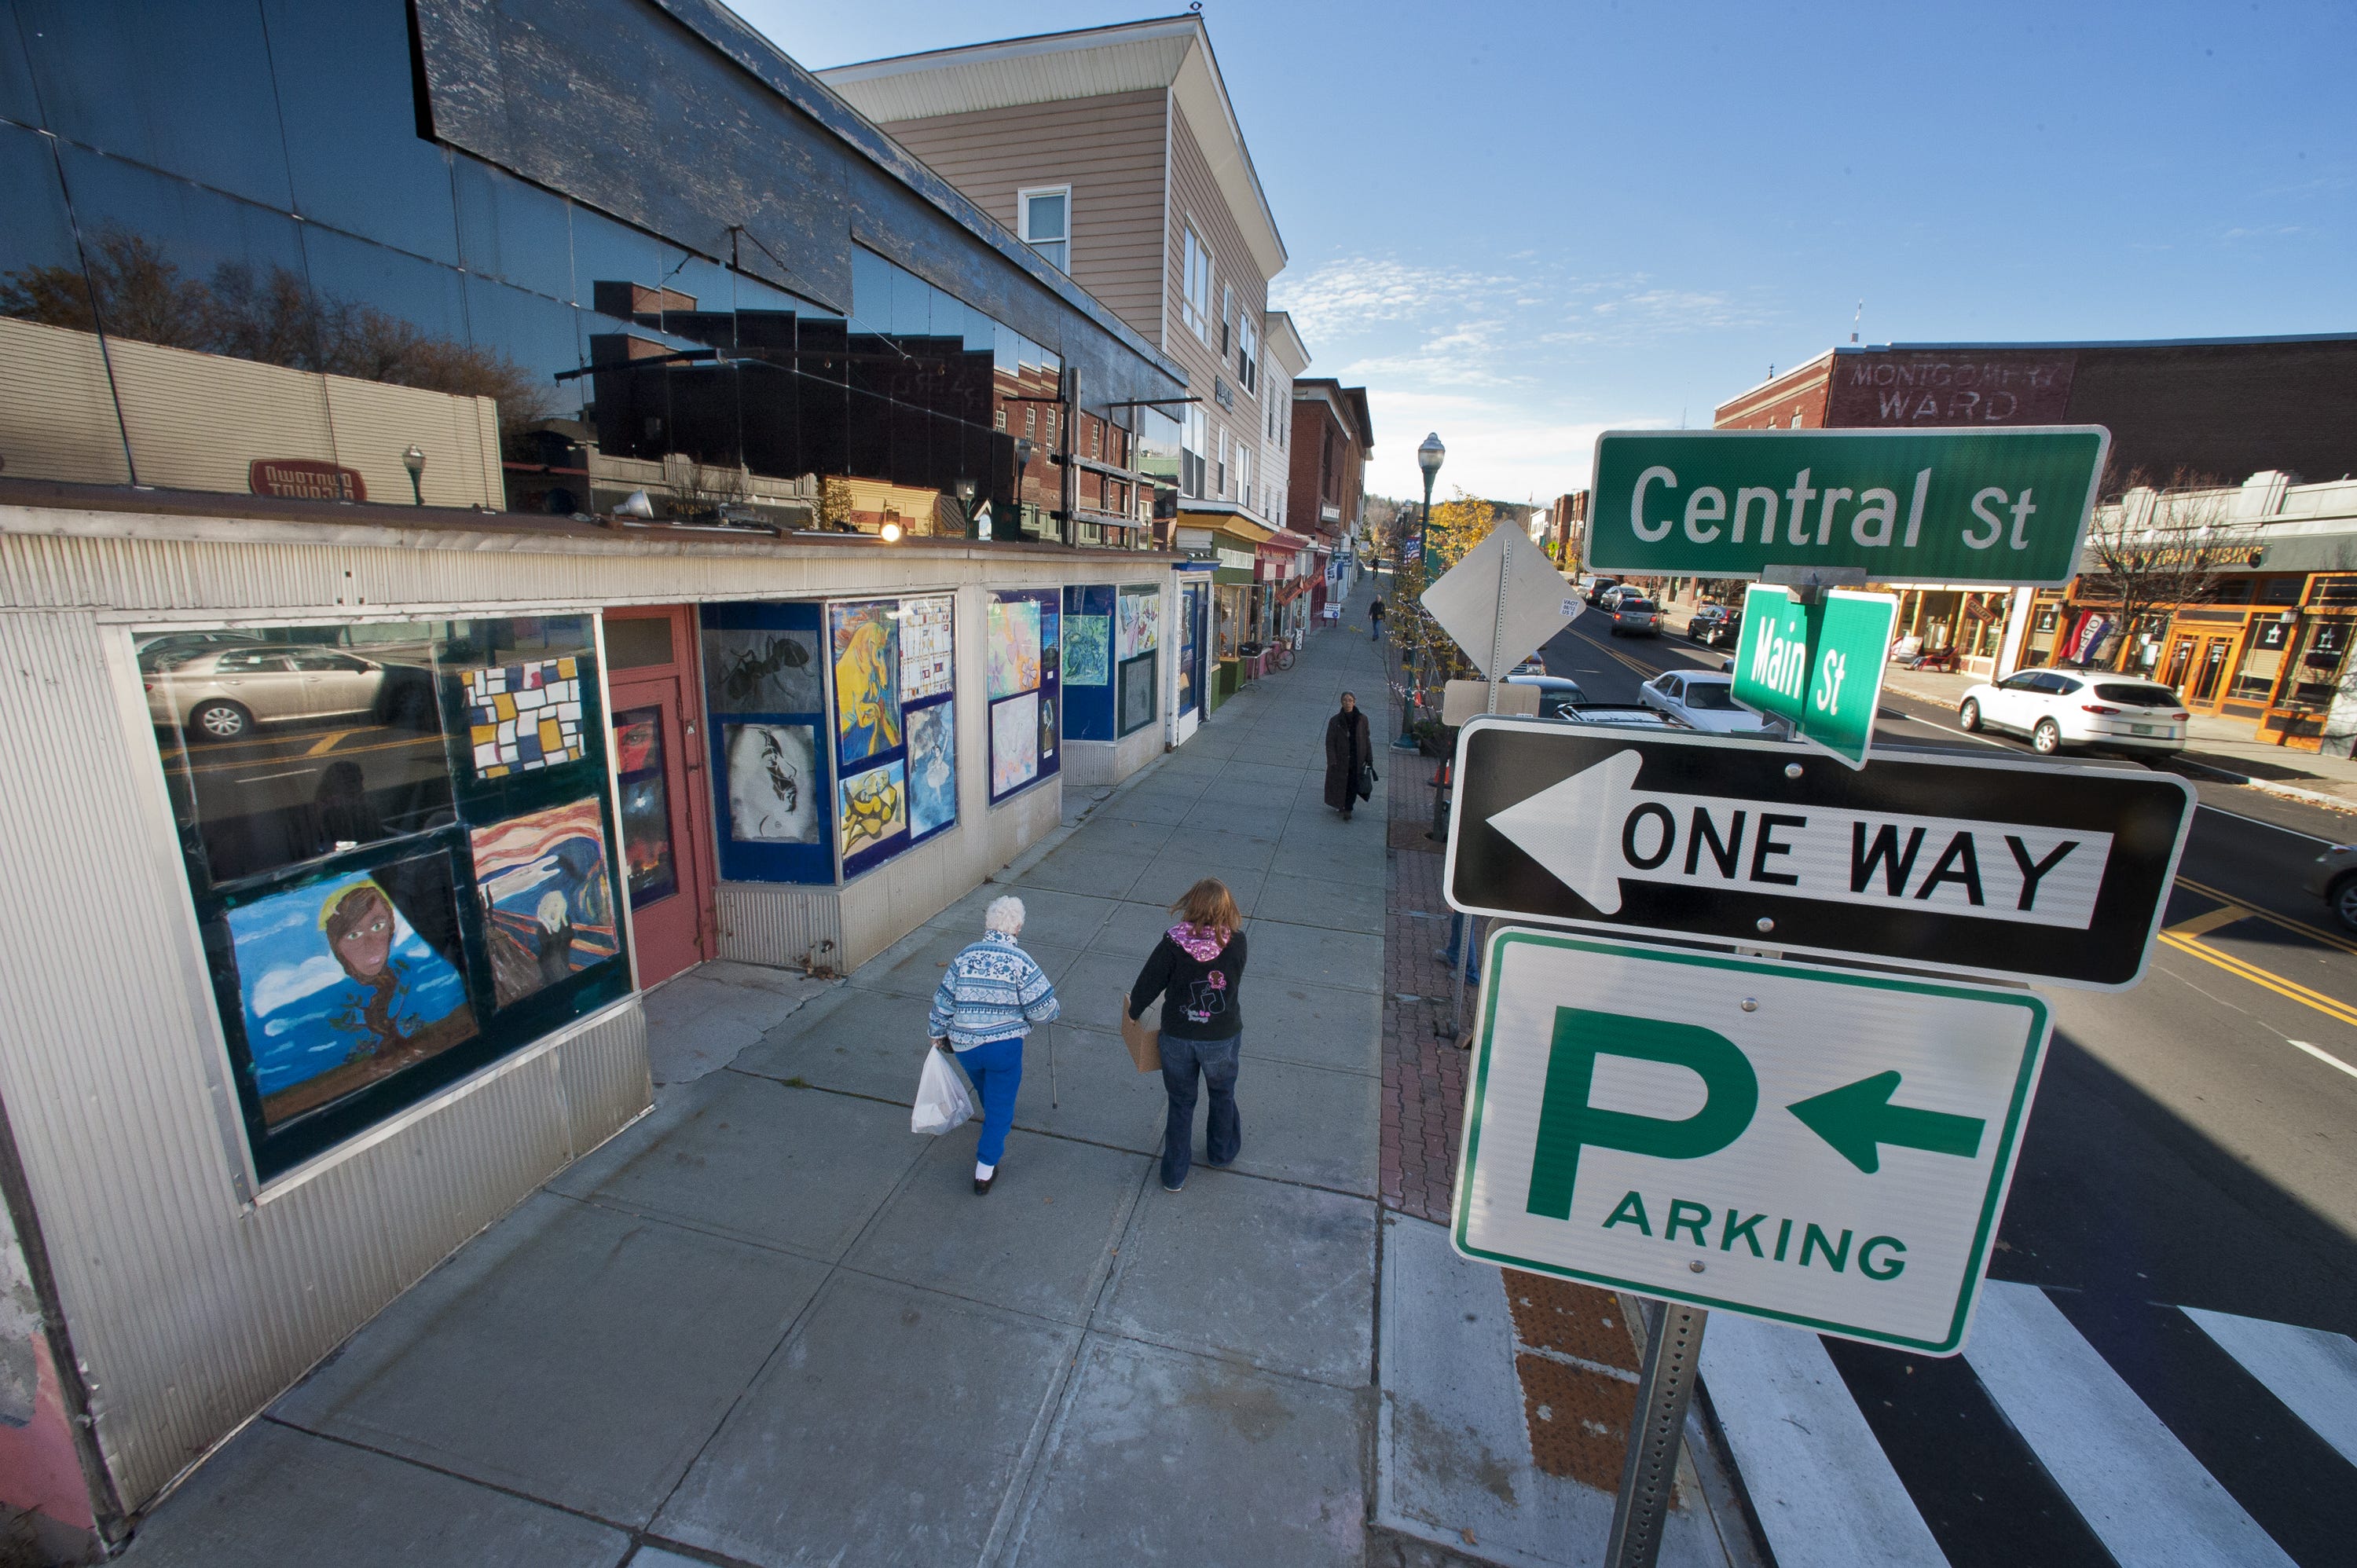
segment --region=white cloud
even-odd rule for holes
[[[1415,452],[1427,430],[1440,434],[1448,452],[1435,489],[1436,499],[1446,499],[1459,488],[1497,500],[1544,502],[1588,484],[1594,439],[1604,429],[1658,426],[1670,422],[1643,414],[1583,419],[1518,398],[1480,392],[1419,391],[1370,380],[1369,397],[1377,440],[1366,483],[1369,491],[1403,499],[1421,499],[1423,484]]]
[[[264,1015],[330,986],[344,977],[345,971],[332,956],[317,955],[292,968],[268,971],[254,983],[252,1003],[256,1016]]]

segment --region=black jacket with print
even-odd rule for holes
[[[1241,1034],[1240,985],[1246,961],[1246,936],[1238,929],[1211,961],[1195,960],[1166,932],[1146,961],[1130,993],[1130,1016],[1136,1019],[1157,997],[1168,994],[1162,1014],[1161,1033],[1178,1037],[1200,1040],[1224,1040]]]

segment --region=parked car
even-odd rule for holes
[[[226,648],[262,646],[264,640],[246,632],[229,630],[200,630],[156,633],[141,636],[135,642],[136,662],[143,671],[174,668],[192,658]]]
[[[1640,687],[1639,699],[1644,706],[1664,714],[1690,728],[1715,734],[1782,736],[1784,725],[1737,703],[1732,695],[1733,680],[1730,674],[1714,671],[1675,671],[1663,673]]]
[[[2039,754],[2050,755],[2068,746],[2170,753],[2184,748],[2189,714],[2176,691],[2151,682],[2104,673],[2040,669],[2021,671],[1999,682],[1973,685],[1959,703],[1958,723],[1966,732],[1989,727],[2026,735]]]
[[[280,644],[249,644],[206,651],[175,660],[169,669],[142,671],[153,722],[203,739],[223,741],[246,737],[256,725],[374,713],[387,680],[386,666],[331,649]]]
[[[1509,685],[1536,687],[1539,691],[1539,718],[1558,719],[1565,716],[1559,710],[1578,705],[1586,700],[1577,682],[1566,677],[1546,674],[1544,671],[1530,671],[1523,668],[1519,668],[1506,679]]]
[[[2357,844],[2334,845],[2317,857],[2305,883],[2305,891],[2322,898],[2338,922],[2345,929],[2357,932]]]
[[[1592,607],[1603,607],[1607,596],[1621,586],[1617,579],[1600,577],[1592,580],[1586,591],[1586,602]]]
[[[1704,605],[1690,617],[1684,632],[1690,640],[1710,646],[1723,646],[1738,640],[1742,611],[1738,607],[1717,605]]]
[[[1653,636],[1659,633],[1659,612],[1654,601],[1632,593],[1622,593],[1614,598],[1609,608],[1611,634],[1615,636],[1638,635]]]
[[[1684,730],[1684,726],[1670,715],[1641,705],[1630,704],[1583,703],[1566,706],[1556,716],[1564,722],[1588,725],[1655,730]]]

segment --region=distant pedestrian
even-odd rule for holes
[[[1247,956],[1240,913],[1229,889],[1216,878],[1201,879],[1169,908],[1179,919],[1157,943],[1129,993],[1129,1015],[1134,1021],[1158,997],[1164,997],[1159,1043],[1162,1073],[1168,1101],[1160,1173],[1166,1191],[1180,1191],[1190,1170],[1192,1129],[1199,1071],[1209,1095],[1205,1159],[1214,1168],[1232,1164],[1241,1151],[1241,1122],[1234,1092],[1240,1067],[1241,1032],[1240,987]]]
[[[1383,634],[1386,610],[1383,598],[1379,595],[1373,597],[1369,608],[1372,638],[1381,641]]]
[[[1323,798],[1328,807],[1339,810],[1344,822],[1351,821],[1357,800],[1371,797],[1372,756],[1370,725],[1366,715],[1357,708],[1354,694],[1347,692],[1341,694],[1340,710],[1330,717],[1325,734],[1326,769]]]
[[[937,989],[928,1018],[928,1032],[937,1047],[951,1051],[973,1084],[984,1113],[974,1176],[974,1193],[987,1195],[1005,1149],[1021,1079],[1024,1042],[1031,1025],[1049,1023],[1060,1015],[1060,1005],[1044,972],[1017,943],[1027,916],[1021,899],[1009,896],[994,899],[985,913],[985,935],[955,954]]]

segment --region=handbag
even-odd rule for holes
[[[1371,800],[1373,784],[1378,781],[1378,777],[1371,761],[1362,764],[1355,782],[1355,791],[1359,799],[1364,800]]]
[[[1122,1037],[1140,1073],[1159,1072],[1161,1066],[1158,1044],[1160,1030],[1130,1016],[1130,999],[1128,993],[1123,993],[1119,1018]]]

